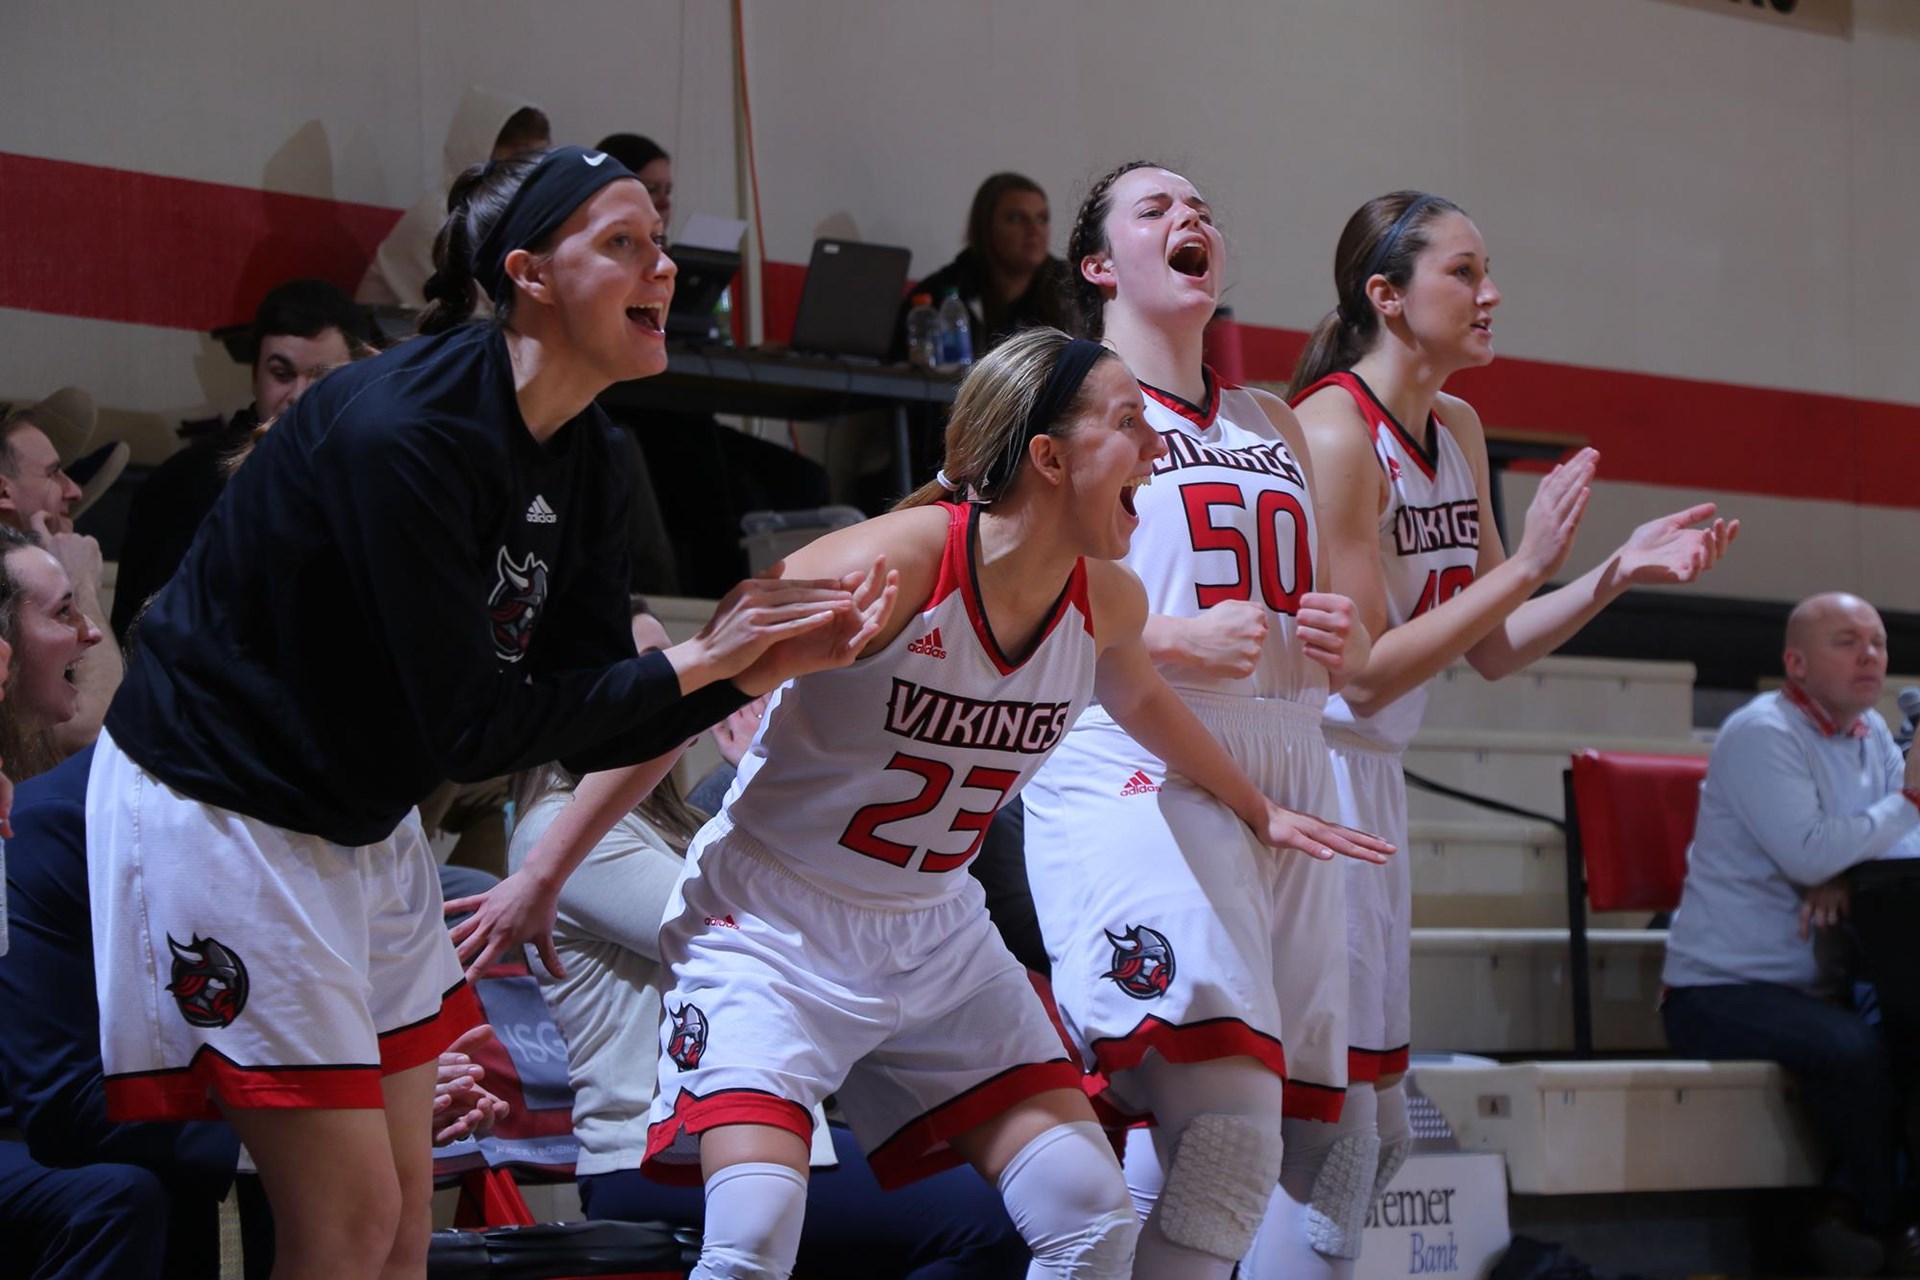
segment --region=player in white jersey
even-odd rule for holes
[[[947,491],[930,485],[893,513],[826,537],[790,557],[785,572],[827,571],[884,554],[903,606],[873,636],[844,679],[788,685],[770,708],[723,811],[697,838],[661,934],[662,958],[673,974],[646,1168],[657,1177],[705,1175],[708,1223],[696,1277],[782,1277],[792,1266],[804,1204],[810,1107],[836,1092],[882,1183],[901,1182],[965,1159],[997,1184],[1043,1275],[1127,1275],[1138,1227],[1115,1161],[1038,996],[993,929],[976,882],[963,872],[994,812],[1046,755],[1093,691],[1144,739],[1213,788],[1264,842],[1320,856],[1382,857],[1378,843],[1279,808],[1262,795],[1154,672],[1138,634],[1147,611],[1137,581],[1116,565],[1135,528],[1134,494],[1162,450],[1127,369],[1100,346],[1039,329],[1003,343],[963,383],[948,429]],[[956,492],[975,501],[935,503]]]
[[[1491,361],[1491,315],[1499,300],[1479,231],[1456,205],[1438,197],[1403,190],[1369,201],[1348,222],[1334,261],[1339,306],[1321,323],[1294,373],[1295,401],[1322,488],[1322,549],[1374,639],[1369,664],[1329,701],[1325,727],[1345,821],[1363,824],[1405,846],[1408,826],[1401,756],[1418,730],[1432,676],[1463,656],[1490,680],[1510,674],[1557,647],[1622,591],[1635,584],[1690,581],[1714,563],[1736,531],[1706,503],[1643,525],[1600,566],[1558,590],[1535,596],[1567,560],[1598,458],[1586,448],[1547,475],[1527,511],[1523,539],[1507,559],[1493,522],[1484,431],[1472,407],[1440,389],[1451,373]],[[1410,1037],[1408,996],[1411,884],[1407,864],[1347,876],[1350,1013],[1349,1094],[1325,1181],[1304,1207],[1278,1196],[1245,1270],[1250,1279],[1351,1275],[1367,1209],[1411,1149],[1403,1083]]]
[[[1316,1164],[1310,1126],[1326,1129],[1345,1096],[1346,1002],[1341,871],[1253,847],[1222,808],[1121,725],[1103,702],[1088,709],[1026,793],[1026,861],[1062,1018],[1086,1065],[1106,1075],[1109,1101],[1122,1115],[1153,1117],[1153,1139],[1129,1145],[1126,1173],[1143,1208],[1158,1193],[1142,1233],[1137,1275],[1225,1277],[1245,1252],[1275,1186],[1309,1184]],[[1224,388],[1201,361],[1201,338],[1225,274],[1224,245],[1205,202],[1187,179],[1152,164],[1130,164],[1100,179],[1080,210],[1068,256],[1080,278],[1082,321],[1116,348],[1146,386],[1148,419],[1168,446],[1139,502],[1141,526],[1125,561],[1144,581],[1152,611],[1146,643],[1166,679],[1266,793],[1307,812],[1336,806],[1319,720],[1331,677],[1365,660],[1366,636],[1317,564],[1313,487],[1299,427],[1284,402],[1266,393]],[[1351,632],[1350,643],[1334,653],[1328,637]]]

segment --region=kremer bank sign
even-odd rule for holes
[[[1408,1160],[1367,1217],[1362,1255],[1357,1266],[1357,1280],[1402,1280],[1406,1277],[1458,1277],[1462,1280],[1482,1280],[1506,1250],[1509,1240],[1504,1161],[1495,1153],[1417,1155]]]

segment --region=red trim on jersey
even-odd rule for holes
[[[950,1139],[1001,1115],[1019,1103],[1046,1091],[1081,1089],[1082,1071],[1073,1063],[1063,1060],[1023,1064],[997,1074],[905,1124],[868,1154],[868,1163],[882,1189],[891,1190],[962,1163],[960,1157],[947,1145]]]
[[[960,592],[964,608],[982,648],[1001,676],[1011,675],[1036,655],[1061,621],[1069,607],[1077,603],[1088,620],[1087,629],[1091,635],[1090,610],[1087,606],[1084,563],[1076,560],[1075,568],[1054,604],[1046,621],[1020,658],[1014,661],[1005,655],[993,634],[981,603],[976,566],[973,556],[973,526],[978,518],[979,506],[970,509],[963,545],[965,554],[964,571],[960,575]],[[943,558],[943,581],[945,574],[945,562]]]
[[[1368,417],[1369,405],[1366,398],[1351,382],[1350,376],[1339,371],[1326,376],[1288,399],[1289,406],[1296,409],[1308,398],[1322,390],[1331,387],[1345,390],[1355,401],[1363,416],[1363,423]],[[1371,452],[1381,473],[1391,482],[1393,474],[1386,460],[1379,455],[1377,424],[1367,423],[1368,439],[1376,446]]]
[[[462,978],[444,993],[440,1009],[435,1014],[411,1024],[382,1033],[379,1038],[381,1075],[392,1075],[435,1060],[459,1036],[486,1020],[474,990]]]
[[[1407,1073],[1410,1063],[1410,1045],[1390,1050],[1377,1050],[1348,1047],[1348,1075],[1350,1084],[1372,1083],[1384,1076]]]
[[[1095,635],[1093,612],[1091,607],[1086,566],[1084,559],[1077,560],[1068,584],[1068,600],[1080,613],[1086,634],[1091,637]]]
[[[1138,1066],[1149,1049],[1157,1052],[1170,1063],[1200,1062],[1235,1056],[1253,1057],[1285,1081],[1283,1112],[1287,1117],[1331,1121],[1338,1120],[1345,1089],[1289,1078],[1283,1043],[1236,1018],[1226,1017],[1175,1025],[1150,1014],[1125,1035],[1095,1041],[1092,1048],[1098,1072],[1105,1077]],[[1123,1109],[1113,1106],[1114,1113],[1126,1115]]]
[[[947,509],[949,516],[948,530],[933,591],[922,611],[930,610],[942,603],[950,594],[960,589],[965,576],[967,534],[970,518],[971,504],[942,502],[937,504]]]
[[[682,1088],[669,1119],[649,1125],[647,1145],[640,1168],[645,1177],[670,1185],[699,1185],[702,1179],[699,1160],[673,1160],[664,1157],[683,1131],[690,1136],[727,1124],[759,1124],[786,1130],[810,1145],[814,1126],[811,1111],[797,1102],[760,1090],[747,1088],[725,1089],[703,1096]]]
[[[1210,367],[1202,366],[1203,382],[1207,393],[1205,406],[1197,406],[1177,395],[1141,381],[1139,385],[1147,395],[1165,407],[1178,413],[1202,429],[1210,427],[1216,418],[1220,407],[1222,387],[1218,377]]]
[[[204,1043],[186,1067],[109,1076],[105,1081],[108,1117],[111,1122],[217,1120],[225,1118],[215,1098],[232,1106],[258,1108],[382,1109],[385,1104],[380,1082],[381,1069],[375,1064],[334,1064],[315,1066],[241,1066]]]
[[[1379,419],[1400,441],[1430,481],[1436,476],[1439,453],[1438,432],[1441,428],[1437,417],[1430,412],[1427,423],[1432,437],[1431,446],[1424,445],[1409,433],[1379,397],[1360,375],[1350,370],[1329,377],[1340,379],[1358,399],[1362,399],[1363,407],[1370,404]]]

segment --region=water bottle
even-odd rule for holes
[[[971,365],[973,358],[969,311],[955,290],[949,290],[939,309],[936,367],[943,370],[955,370]]]
[[[911,306],[905,322],[907,357],[911,363],[922,368],[932,369],[939,362],[938,343],[939,316],[932,304],[932,294],[917,291],[911,298]]]

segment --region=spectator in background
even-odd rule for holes
[[[425,285],[434,272],[432,245],[448,215],[448,193],[458,176],[470,166],[552,146],[552,129],[546,114],[523,99],[505,96],[476,87],[468,90],[456,111],[444,145],[444,177],[406,212],[377,250],[354,296],[358,302],[419,310],[426,305]]]
[[[104,638],[96,624],[76,606],[74,586],[62,564],[35,540],[10,528],[0,527],[0,629],[14,653],[0,711],[0,760],[16,783],[51,768],[67,755],[55,740],[54,732],[77,715],[82,695],[74,676],[88,651]]]
[[[631,133],[614,133],[601,140],[596,149],[611,155],[639,178],[651,198],[663,224],[671,228],[672,197],[674,186],[671,158],[668,153],[649,137]]]
[[[1826,1274],[1871,1275],[1884,1263],[1898,1275],[1920,1272],[1920,1227],[1899,1224],[1895,1192],[1896,1104],[1888,1052],[1874,1028],[1843,1002],[1843,977],[1836,955],[1806,928],[1803,903],[1851,866],[1879,857],[1920,855],[1920,753],[1903,760],[1877,710],[1887,668],[1886,630],[1875,608],[1855,596],[1835,592],[1803,600],[1789,616],[1784,656],[1787,685],[1757,697],[1726,720],[1710,758],[1680,906],[1672,921],[1664,973],[1663,1024],[1674,1052],[1694,1058],[1774,1060],[1799,1077],[1812,1122],[1836,1165],[1836,1184],[1854,1212],[1818,1223],[1810,1238],[1816,1264]]]
[[[10,414],[0,426],[0,524],[31,536],[57,561],[71,582],[73,610],[88,619],[104,619],[100,601],[103,564],[101,549],[95,538],[74,532],[71,517],[82,494],[64,468],[86,451],[96,421],[92,398],[77,388],[65,388],[43,401]],[[78,709],[51,729],[52,743],[61,758],[94,741],[125,671],[117,645],[99,645],[69,674],[78,692]]]
[[[817,463],[791,449],[726,426],[709,414],[653,413],[639,420],[621,420],[639,446],[636,498],[651,492],[657,517],[672,561],[664,565],[650,563],[637,529],[632,590],[643,593],[672,592],[702,598],[719,598],[747,573],[747,559],[740,547],[742,515],[756,510],[802,510],[824,506],[831,500],[827,475]],[[669,227],[674,180],[670,154],[649,137],[631,133],[614,133],[601,140],[598,149],[612,156],[641,179],[664,225]],[[636,516],[644,504],[636,500]]]
[[[910,293],[930,293],[936,306],[948,292],[955,292],[969,308],[973,350],[976,360],[1020,327],[1035,325],[1066,326],[1063,302],[1067,277],[1064,261],[1050,254],[1050,210],[1045,191],[1031,179],[1017,173],[1001,172],[988,177],[975,192],[968,215],[965,247],[953,261],[921,280]],[[905,357],[905,318],[910,296],[896,324],[896,358]]]
[[[232,416],[225,427],[198,438],[157,467],[132,497],[119,567],[111,623],[114,635],[124,644],[132,623],[149,598],[170,579],[226,483],[226,459],[260,424],[275,418],[327,370],[374,351],[375,334],[365,312],[332,283],[298,278],[273,287],[262,300],[253,319],[252,403]]]

